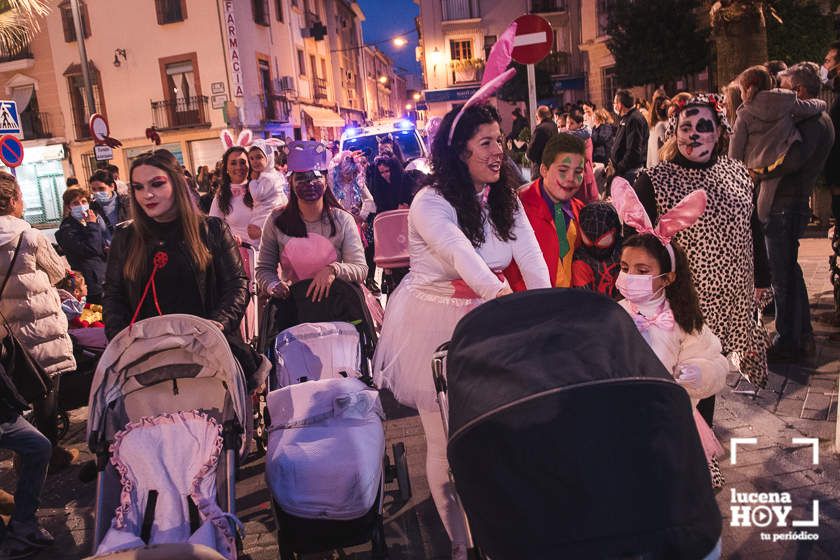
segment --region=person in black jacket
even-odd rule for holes
[[[21,459],[15,496],[14,510],[8,528],[0,520],[0,558],[25,558],[54,543],[53,537],[39,525],[36,514],[52,451],[52,446],[49,440],[22,416],[23,412],[29,408],[29,404],[19,393],[11,377],[0,362],[0,448],[16,452]]]
[[[78,187],[71,187],[63,192],[64,218],[56,235],[56,240],[63,251],[72,269],[81,272],[88,287],[87,301],[94,304],[101,303],[110,235],[105,222],[90,209],[87,191]]]
[[[261,382],[253,382],[261,361],[243,342],[239,329],[249,300],[247,276],[244,271],[239,249],[226,223],[219,219],[203,215],[197,208],[179,164],[172,154],[164,149],[142,155],[133,162],[130,171],[130,188],[133,220],[116,228],[108,263],[103,308],[106,336],[110,340],[135,320],[174,313],[195,315],[214,322],[225,335],[249,382],[249,389],[255,389]],[[155,287],[144,296],[145,288],[151,281]]]
[[[614,111],[621,117],[612,147],[610,159],[614,176],[620,176],[627,180],[630,184],[634,183],[640,169],[646,165],[649,126],[643,115],[634,105],[634,98],[629,90],[623,89],[617,91],[614,100]]]
[[[117,186],[114,177],[106,170],[97,170],[89,179],[89,186],[93,199],[90,205],[90,209],[105,222],[110,234],[112,234],[116,225],[129,219],[130,204],[128,195],[118,194],[116,190]]]
[[[615,134],[615,129],[611,114],[605,109],[602,108],[595,111],[592,118],[594,126],[592,130],[593,152],[593,162],[606,166],[609,161],[609,157],[611,152]]]
[[[532,138],[527,150],[526,154],[528,158],[532,163],[531,181],[535,180],[540,177],[539,170],[542,160],[542,153],[548,141],[553,137],[559,134],[557,126],[553,119],[552,110],[546,106],[540,106],[537,111],[537,117],[540,121],[533,133]]]
[[[836,222],[840,223],[840,72],[840,41],[835,41],[830,45],[821,68],[822,79],[835,95],[834,100],[829,110],[829,115],[833,123],[835,134],[835,141],[824,168],[824,175],[825,181],[832,194],[832,213]]]

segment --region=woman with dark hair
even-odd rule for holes
[[[450,338],[458,320],[483,302],[512,293],[501,272],[513,261],[517,263],[529,289],[551,287],[548,270],[534,234],[516,195],[517,184],[504,164],[503,138],[499,113],[490,105],[478,104],[446,114],[433,144],[431,185],[420,190],[412,202],[409,215],[409,247],[411,269],[389,300],[381,335],[374,359],[374,373],[378,386],[389,388],[401,403],[419,410],[427,442],[427,474],[432,495],[453,545],[452,558],[466,558],[466,534],[461,510],[449,481],[446,443],[429,368],[434,350]]]
[[[247,375],[256,369],[253,358],[242,352],[239,328],[248,301],[247,280],[242,266],[239,251],[227,225],[221,219],[205,216],[198,211],[181,168],[170,154],[163,149],[141,155],[132,163],[129,176],[133,220],[116,229],[109,261],[103,310],[106,333],[109,340],[134,321],[165,314],[181,313],[198,316],[214,322],[224,333]],[[155,289],[145,293],[145,288],[151,280]]]
[[[326,183],[326,148],[318,141],[296,141],[288,144],[288,168],[291,172],[289,204],[283,208],[275,210],[269,215],[262,233],[262,244],[256,269],[257,281],[262,291],[273,297],[288,298],[290,284],[312,278],[308,294],[315,302],[328,295],[332,284],[336,278],[349,282],[362,283],[368,273],[361,239],[354,217],[343,209]],[[278,263],[282,274],[278,279]]]
[[[703,188],[709,197],[707,209],[694,226],[678,234],[675,239],[685,250],[698,294],[701,311],[710,329],[719,337],[724,352],[756,388],[764,388],[767,378],[767,337],[762,323],[756,320],[758,304],[771,284],[762,230],[754,209],[754,186],[747,169],[742,163],[727,157],[725,147],[730,128],[723,99],[716,95],[697,94],[688,99],[682,98],[674,102],[669,120],[668,137],[660,153],[662,162],[640,174],[634,188],[652,221],[661,213],[667,212],[692,191]],[[700,411],[711,426],[714,406],[713,398],[700,403]]]
[[[237,242],[248,242],[258,249],[262,230],[266,217],[273,207],[268,205],[264,198],[255,199],[249,188],[251,170],[247,149],[240,146],[233,146],[226,150],[222,158],[221,183],[210,207],[209,216],[224,219]]]
[[[658,92],[654,96],[648,118],[650,132],[648,140],[647,157],[647,168],[655,166],[659,161],[659,152],[665,142],[668,122],[668,110],[670,102],[667,96],[663,92]]]

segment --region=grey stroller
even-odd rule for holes
[[[194,316],[174,314],[142,320],[119,333],[109,344],[97,366],[90,394],[87,433],[89,447],[97,456],[98,475],[95,514],[94,555],[180,542],[208,546],[224,558],[235,559],[240,538],[235,512],[235,473],[237,458],[248,448],[243,428],[249,420],[245,378],[221,331],[211,322]]]

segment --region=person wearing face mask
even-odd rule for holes
[[[574,254],[581,242],[579,234],[579,214],[585,203],[575,196],[583,185],[586,166],[586,146],[580,138],[569,134],[559,133],[548,140],[542,155],[540,171],[537,179],[518,193],[526,216],[535,233],[544,260],[555,287],[571,287]],[[516,261],[504,271],[513,291],[523,291],[528,287]]]
[[[91,210],[104,221],[111,236],[116,225],[129,219],[130,201],[128,195],[117,193],[117,184],[111,173],[106,170],[97,170],[89,179],[89,186],[93,199],[90,204]]]
[[[657,166],[640,174],[634,188],[649,217],[654,221],[660,212],[667,212],[692,191],[703,188],[710,200],[707,209],[694,226],[678,234],[675,238],[686,252],[703,315],[710,329],[720,338],[724,353],[739,365],[741,374],[758,389],[766,387],[767,377],[767,332],[755,318],[768,293],[770,277],[763,231],[754,208],[754,185],[746,166],[722,153],[724,136],[731,131],[725,111],[725,101],[718,95],[697,94],[689,99],[676,102],[669,120],[668,138],[661,152],[662,160]],[[713,398],[701,400],[700,411],[711,426],[714,406]]]
[[[485,302],[511,293],[511,287],[501,272],[515,261],[526,288],[550,288],[549,273],[531,226],[516,195],[517,185],[504,161],[504,137],[500,129],[501,119],[494,107],[481,103],[450,111],[444,118],[433,143],[431,184],[418,192],[409,209],[409,249],[411,268],[389,299],[381,335],[374,358],[374,377],[378,386],[389,388],[398,401],[419,411],[427,442],[427,475],[432,496],[452,544],[452,559],[466,559],[466,536],[463,513],[455,497],[449,478],[445,436],[429,366],[435,349],[450,338],[459,320],[471,310]],[[582,174],[582,154],[577,160]],[[575,140],[581,155],[582,142]]]
[[[731,365],[722,352],[721,342],[704,321],[686,254],[671,238],[681,230],[690,230],[706,209],[707,198],[705,191],[693,191],[660,218],[655,228],[629,183],[618,178],[613,186],[613,203],[621,220],[638,232],[623,241],[620,259],[620,271],[615,286],[624,298],[619,303],[632,317],[643,337],[672,376],[689,394],[696,424],[708,463],[713,488],[720,489],[725,482],[717,460],[724,452],[713,432],[696,408],[699,401],[710,397],[723,389]]]
[[[87,191],[77,187],[73,187],[63,191],[64,217],[56,234],[56,240],[63,251],[72,269],[81,272],[88,287],[88,302],[95,304],[101,303],[104,287],[107,256],[111,237],[104,220],[91,210]]]
[[[327,149],[318,141],[293,141],[286,146],[288,168],[291,173],[289,205],[271,212],[264,225],[256,272],[258,285],[264,293],[277,298],[287,298],[290,284],[312,278],[307,295],[315,302],[329,295],[331,285],[337,278],[347,282],[362,284],[368,272],[361,237],[353,216],[342,208],[331,190],[327,188]],[[278,278],[278,264],[281,272]]]

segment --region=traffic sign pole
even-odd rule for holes
[[[539,123],[536,122],[537,116],[536,117],[537,105],[535,75],[535,69],[534,64],[527,64],[527,78],[528,88],[531,129],[533,131]]]

